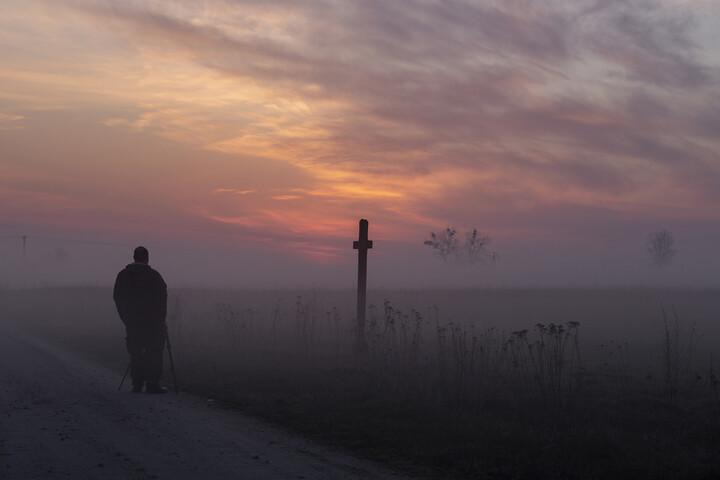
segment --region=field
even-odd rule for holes
[[[369,291],[366,338],[368,354],[355,354],[354,293],[349,291],[258,291],[182,290],[170,292],[168,323],[179,387],[221,406],[246,412],[297,432],[420,475],[443,478],[720,478],[720,388],[718,350],[720,343],[720,290],[501,290],[410,291],[406,290]],[[0,313],[117,369],[119,382],[128,360],[123,341],[124,332],[113,306],[110,288],[78,288],[0,290]],[[166,367],[165,382],[173,383]]]

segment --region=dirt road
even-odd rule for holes
[[[191,396],[132,394],[118,391],[119,373],[94,364],[63,348],[0,323],[0,478],[23,480],[53,478],[91,479],[334,479],[405,478],[372,464],[295,437],[257,421],[235,413],[208,407],[205,401]]]

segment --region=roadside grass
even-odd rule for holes
[[[210,292],[193,290],[176,292],[170,300],[168,323],[181,390],[215,399],[213,404],[257,416],[291,431],[330,443],[417,475],[438,478],[519,479],[720,478],[720,390],[716,360],[699,351],[694,323],[683,320],[682,311],[655,309],[659,334],[651,339],[652,355],[642,348],[634,352],[634,337],[622,343],[586,338],[582,315],[557,316],[552,323],[528,322],[527,327],[505,331],[498,327],[444,320],[441,308],[404,309],[387,300],[369,307],[367,338],[371,352],[363,357],[352,356],[353,323],[346,305],[332,303],[348,299],[344,293]],[[77,288],[0,292],[3,313],[119,370],[118,382],[128,359],[108,289]],[[624,338],[610,318],[614,339]],[[519,326],[523,319],[512,318],[505,323]]]

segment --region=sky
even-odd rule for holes
[[[28,263],[59,259],[111,243],[124,248],[143,243],[161,252],[159,268],[194,259],[176,278],[192,283],[193,272],[234,261],[242,272],[227,281],[262,277],[264,283],[353,284],[358,219],[368,218],[374,247],[369,256],[369,279],[377,285],[468,284],[497,281],[508,285],[641,284],[659,276],[694,285],[720,285],[720,14],[717,0],[362,0],[155,0],[3,0],[0,5],[0,238],[8,272],[17,265],[20,235],[29,236]],[[491,238],[487,253],[496,252],[496,261],[472,267],[446,266],[422,241],[451,225],[462,233],[476,228]],[[650,265],[644,242],[650,233],[666,229],[672,232],[678,252],[673,264],[661,271]]]

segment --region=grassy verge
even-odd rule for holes
[[[224,406],[257,416],[301,434],[345,448],[412,473],[439,478],[509,479],[514,478],[713,478],[720,473],[718,461],[720,435],[717,418],[710,410],[693,411],[666,403],[658,394],[635,405],[618,403],[611,394],[605,398],[577,397],[559,412],[549,412],[539,399],[536,403],[523,401],[489,406],[479,411],[435,401],[433,396],[391,385],[377,377],[376,372],[366,366],[349,363],[341,366],[317,365],[292,368],[234,368],[232,373],[215,379],[207,378],[208,369],[184,372],[187,388],[199,395],[212,395]]]

